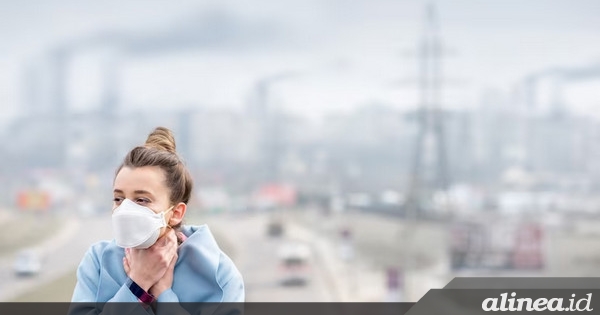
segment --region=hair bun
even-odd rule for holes
[[[145,143],[145,146],[167,151],[172,153],[176,153],[176,146],[174,137],[172,132],[168,128],[162,127],[156,127],[149,135]]]

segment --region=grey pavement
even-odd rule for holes
[[[387,292],[384,270],[358,251],[350,261],[342,259],[340,243],[335,234],[292,220],[287,220],[284,236],[277,238],[269,237],[267,233],[269,213],[253,214],[233,213],[201,217],[202,222],[194,222],[194,218],[190,218],[188,223],[195,224],[207,223],[220,241],[226,242],[226,249],[243,275],[246,286],[246,301],[253,302],[372,302],[385,300]],[[75,270],[82,257],[91,244],[99,240],[112,238],[110,224],[110,216],[79,219],[67,222],[59,234],[35,247],[45,256],[43,272],[35,278],[17,278],[12,271],[13,259],[0,260],[0,301],[7,301],[29,290]],[[312,252],[306,273],[308,280],[307,285],[289,286],[281,285],[286,273],[281,264],[278,255],[280,248],[291,242],[300,242],[306,244]],[[431,271],[428,267],[416,281],[423,282],[425,290],[435,284],[425,278]],[[356,218],[363,224],[366,222],[363,218]],[[375,240],[380,238],[375,235],[371,235]],[[389,233],[380,229],[379,233]],[[334,223],[331,228],[337,228]]]
[[[0,302],[8,301],[38,286],[43,285],[64,275],[69,272],[73,272],[83,257],[84,254],[91,244],[102,239],[111,239],[110,215],[105,217],[93,217],[81,219],[70,219],[66,221],[60,232],[47,240],[33,247],[41,256],[42,260],[42,270],[40,274],[32,277],[18,277],[13,271],[14,255],[10,255],[0,261]]]
[[[337,297],[327,274],[327,269],[319,262],[318,257],[312,256],[307,272],[308,282],[302,286],[284,286],[281,282],[286,273],[281,268],[278,256],[278,251],[281,247],[290,242],[304,242],[315,252],[313,243],[297,233],[286,228],[285,236],[278,238],[272,238],[267,235],[268,215],[262,214],[249,216],[227,215],[216,216],[208,218],[208,223],[212,230],[218,229],[224,231],[228,242],[234,245],[234,253],[233,258],[244,279],[246,287],[246,301],[251,302],[319,302],[338,301]]]
[[[267,225],[271,213],[261,213],[250,216],[243,214],[218,215],[206,218],[210,228],[224,232],[228,243],[233,244],[234,260],[244,277],[247,290],[247,300],[251,302],[374,302],[385,301],[388,295],[387,285],[384,271],[358,252],[350,259],[344,259],[343,252],[335,233],[328,233],[315,226],[307,226],[306,222],[295,220],[295,216],[287,216],[285,223],[285,232],[283,238],[271,238],[267,236]],[[308,245],[312,251],[310,266],[310,281],[306,287],[283,287],[279,282],[283,275],[277,257],[277,249],[289,242],[300,242]],[[322,220],[318,225],[332,223],[329,228],[334,229],[336,224]]]

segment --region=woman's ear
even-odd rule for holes
[[[169,225],[171,226],[175,226],[181,223],[185,214],[187,209],[187,205],[185,203],[181,202],[174,206],[174,207],[172,211],[172,215],[170,219],[169,220]]]

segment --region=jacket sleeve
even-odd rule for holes
[[[179,304],[179,299],[177,295],[171,289],[167,289],[167,290],[161,293],[157,298],[157,315],[166,314],[187,315],[191,314]],[[197,314],[201,314],[199,311]]]
[[[223,296],[218,308],[213,314],[216,315],[244,315],[245,292],[243,279],[241,274],[231,260],[225,254],[221,254],[219,269],[217,273],[219,279],[226,279],[222,283]]]
[[[245,302],[245,295],[243,279],[240,273],[232,261],[228,256],[221,252],[220,254],[219,263],[215,276],[218,284],[222,291],[221,302]],[[162,293],[157,299],[158,302],[168,302],[175,303],[179,302],[179,299],[175,292],[170,289]],[[198,302],[207,302],[205,301],[195,301]]]
[[[125,284],[123,284],[113,297],[108,302],[131,302],[129,303],[113,303],[103,304],[104,301],[97,301],[98,286],[100,281],[101,267],[99,257],[102,251],[101,246],[93,245],[85,254],[77,270],[77,282],[72,297],[69,311],[69,315],[98,315],[121,314],[125,313],[134,314],[148,314],[153,311],[148,312],[141,304]],[[101,305],[103,305],[102,309],[97,308]]]
[[[101,254],[102,248],[94,244],[85,254],[77,270],[77,281],[72,298],[72,302],[104,302],[102,301],[97,301],[98,286],[100,281],[101,268],[99,257]],[[113,297],[107,302],[138,302],[137,298],[124,283]]]
[[[221,302],[245,302],[245,292],[243,279],[241,274],[229,257],[222,253],[221,252],[220,263],[217,272],[217,279],[223,290],[223,296]]]

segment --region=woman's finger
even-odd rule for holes
[[[174,268],[178,258],[178,254],[176,252],[172,259],[170,264],[169,267],[170,270],[174,270]]]
[[[167,246],[170,242],[170,237],[172,236],[170,235],[175,233],[172,229],[168,229],[166,233],[160,237],[154,245],[152,245],[152,247],[156,246],[158,247],[162,247]]]
[[[176,245],[177,241],[177,236],[175,231],[173,230],[169,230],[167,234],[168,239],[169,243],[173,244],[174,242]]]
[[[180,239],[183,242],[186,238],[186,236],[181,232],[177,232],[176,235],[179,241]]]
[[[125,273],[129,276],[129,273],[131,269],[130,268],[127,258],[124,257],[123,260],[123,265]]]

